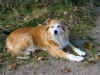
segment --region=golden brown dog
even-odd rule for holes
[[[54,56],[63,58],[68,59],[70,60],[79,62],[84,60],[84,57],[81,57],[84,56],[86,53],[83,51],[82,51],[79,49],[73,46],[69,41],[69,32],[66,25],[65,25],[63,20],[59,19],[56,19],[52,20],[48,20],[47,25],[41,25],[34,27],[26,27],[18,29],[11,33],[8,37],[6,42],[6,46],[9,53],[10,52],[12,56],[17,56],[17,58],[23,58],[25,57],[20,57],[22,56],[26,56],[25,58],[27,58],[31,51],[35,51],[36,49],[40,49],[44,50],[48,52],[52,55]],[[76,53],[80,55],[80,56],[76,56],[72,54],[68,53],[65,53],[62,49],[66,47],[68,44]]]

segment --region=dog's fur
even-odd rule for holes
[[[17,58],[25,58],[23,57],[19,57],[21,56],[25,56],[30,54],[30,51],[35,51],[36,49],[40,49],[44,50],[48,52],[52,55],[54,56],[63,58],[68,59],[70,60],[79,62],[84,60],[84,57],[81,57],[84,56],[86,53],[73,46],[69,41],[69,32],[66,25],[65,25],[63,20],[59,19],[60,20],[56,19],[54,20],[49,20],[47,21],[47,25],[41,25],[34,27],[26,27],[18,29],[11,33],[8,37],[6,42],[6,46],[9,53],[10,52],[12,56],[17,56]],[[68,53],[65,53],[62,49],[66,47],[68,44],[71,48],[72,47],[73,50],[81,56],[77,56],[76,56],[72,54]]]

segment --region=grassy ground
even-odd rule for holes
[[[95,13],[94,6],[90,3],[83,3],[83,5],[76,4],[70,3],[72,2],[67,2],[67,0],[58,0],[60,1],[54,0],[47,0],[49,1],[43,0],[36,0],[34,1],[25,2],[21,4],[20,3],[17,7],[17,3],[16,5],[11,4],[1,5],[0,10],[0,63],[2,63],[6,61],[11,62],[15,62],[14,58],[9,55],[5,50],[4,47],[5,47],[5,43],[6,37],[7,37],[9,33],[18,28],[25,26],[35,26],[39,24],[43,24],[48,18],[63,18],[68,23],[68,27],[71,32],[71,36],[77,37],[82,40],[83,39],[85,40],[84,44],[82,48],[85,49],[87,49],[88,52],[91,52],[89,56],[86,58],[94,58],[94,56],[96,53],[96,45],[98,44],[93,44],[93,40],[96,40],[88,36],[90,34],[89,30],[91,30],[94,26],[95,28],[95,23],[94,25],[96,15]],[[35,60],[41,59],[49,55],[46,53],[40,52],[40,56],[34,55],[36,56],[31,56],[37,59]],[[25,62],[26,61],[21,61],[21,63]],[[71,38],[71,39],[73,43],[73,38]],[[28,59],[31,61],[34,59]],[[91,50],[91,51],[88,50],[92,49]],[[12,60],[9,60],[10,59]]]

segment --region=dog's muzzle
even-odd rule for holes
[[[55,29],[54,34],[57,35],[58,33],[57,29],[56,31]]]

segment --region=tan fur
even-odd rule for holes
[[[67,58],[67,57],[69,53],[65,53],[62,49],[64,45],[63,45],[68,39],[69,41],[68,35],[69,37],[69,33],[67,28],[66,25],[62,25],[61,27],[64,32],[63,32],[60,34],[56,36],[51,33],[53,31],[49,29],[51,28],[55,25],[54,24],[58,23],[56,24],[61,24],[62,20],[48,20],[47,25],[41,25],[34,27],[26,27],[18,29],[11,33],[8,37],[6,43],[7,50],[14,56],[20,56],[24,55],[24,51],[28,48],[29,48],[30,44],[31,46],[33,42],[34,47],[33,49],[39,48],[44,49],[45,49],[51,54],[54,56],[58,57]]]

